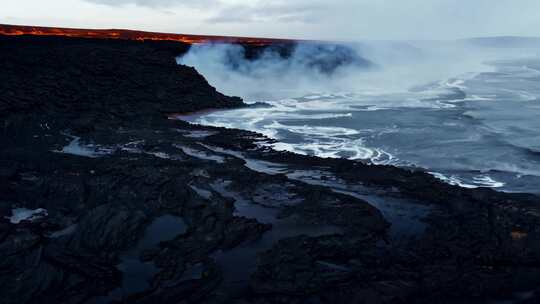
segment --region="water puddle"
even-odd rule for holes
[[[428,216],[433,210],[433,208],[428,206],[419,204],[409,200],[371,194],[361,194],[357,192],[335,189],[332,190],[335,192],[351,196],[363,200],[367,202],[382,212],[384,218],[391,223],[390,232],[390,236],[395,239],[399,239],[401,237],[419,235],[423,233],[428,225],[421,220]]]
[[[246,243],[227,251],[219,251],[213,255],[217,263],[223,271],[224,279],[222,288],[227,288],[228,292],[241,291],[248,285],[250,276],[256,269],[258,254],[270,249],[272,245],[282,239],[302,235],[306,235],[312,237],[342,233],[342,229],[338,227],[327,225],[317,225],[302,223],[302,221],[293,216],[285,218],[278,218],[279,209],[264,207],[244,198],[238,193],[226,189],[229,184],[227,181],[220,183],[214,183],[210,186],[223,196],[235,199],[235,215],[255,219],[261,223],[272,224],[272,229],[268,231],[257,241]]]
[[[54,232],[49,235],[49,238],[58,238],[69,235],[73,234],[77,229],[78,225],[77,224],[73,224],[65,228],[65,229]]]
[[[160,242],[169,241],[186,232],[187,227],[183,219],[179,217],[171,215],[165,215],[155,219],[146,229],[143,236],[133,248],[125,252],[120,258],[121,262],[117,267],[122,273],[122,285],[118,288],[110,292],[108,296],[99,298],[96,303],[107,303],[113,300],[123,300],[129,295],[146,290],[150,287],[150,281],[154,275],[158,273],[159,269],[155,266],[153,262],[142,262],[139,255],[144,251],[158,246]]]
[[[428,216],[433,210],[433,207],[422,204],[409,200],[380,195],[375,193],[375,191],[362,187],[349,185],[344,181],[323,170],[296,170],[286,175],[291,179],[301,181],[309,184],[330,187],[334,192],[354,197],[365,201],[379,210],[383,214],[384,218],[392,224],[390,230],[390,235],[395,238],[406,236],[418,235],[424,232],[426,225],[422,220]]]
[[[32,210],[25,208],[15,208],[17,209],[12,209],[12,216],[10,217],[4,217],[7,219],[13,224],[18,224],[24,221],[33,221],[47,216],[48,214],[46,209],[39,208],[34,210]]]
[[[199,196],[204,198],[206,199],[210,199],[212,195],[213,194],[209,191],[192,185],[189,187],[194,190]]]
[[[177,131],[181,132],[183,137],[191,138],[196,139],[201,139],[218,134],[218,132],[212,131],[194,130],[190,131],[186,130],[179,130]]]
[[[80,141],[81,138],[79,137],[67,135],[72,138],[69,144],[63,147],[62,150],[54,150],[53,152],[68,154],[86,157],[92,158],[96,158],[104,156],[112,153],[115,149],[106,148],[91,144],[83,145]]]
[[[213,151],[217,153],[227,154],[237,158],[239,158],[245,161],[245,166],[251,170],[254,171],[271,175],[282,174],[287,172],[287,166],[282,164],[259,160],[246,157],[240,152],[231,150],[229,150],[218,147],[203,145],[206,148]]]
[[[177,145],[175,145],[175,147],[181,150],[186,154],[192,157],[205,160],[213,161],[218,163],[221,164],[225,162],[225,158],[219,155],[211,154],[205,151],[198,150],[188,147]]]

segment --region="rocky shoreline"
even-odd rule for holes
[[[241,99],[220,94],[195,69],[176,64],[175,57],[189,50],[189,45],[175,42],[107,40],[53,37],[0,37],[0,127],[0,256],[0,303],[535,303],[540,300],[540,199],[535,195],[502,193],[487,189],[466,189],[442,183],[427,173],[338,159],[324,159],[273,151],[264,144],[271,140],[249,131],[199,126],[171,118],[171,114],[245,106]]]

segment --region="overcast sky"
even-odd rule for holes
[[[507,35],[540,36],[540,0],[326,0],[119,0],[2,0],[0,6],[0,23],[51,26],[98,28],[122,28],[182,33],[231,35],[318,39],[358,40],[365,39],[387,40],[450,39],[483,36]]]

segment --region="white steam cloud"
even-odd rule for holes
[[[210,83],[223,93],[242,97],[248,102],[300,97],[313,94],[357,93],[368,94],[372,92],[376,94],[407,92],[415,87],[460,76],[467,72],[487,72],[493,68],[485,63],[491,60],[500,59],[508,55],[515,58],[517,52],[522,57],[531,56],[522,50],[488,48],[472,46],[464,41],[452,42],[425,42],[421,43],[391,42],[375,42],[351,44],[346,46],[337,46],[329,44],[301,44],[286,58],[270,48],[255,59],[246,59],[244,47],[236,45],[194,45],[186,55],[178,58],[178,63],[195,67]],[[327,64],[334,69],[329,72]]]
[[[320,91],[323,82],[326,90],[339,90],[339,81],[348,78],[351,74],[363,73],[367,70],[373,68],[370,62],[357,55],[354,50],[339,46],[328,44],[300,44],[287,55],[280,54],[280,51],[272,48],[262,52],[256,59],[246,59],[244,47],[237,45],[214,44],[216,45],[196,45],[184,56],[178,59],[179,63],[194,67],[207,78],[209,82],[223,92],[232,95],[239,95],[249,100],[264,98],[274,98]]]

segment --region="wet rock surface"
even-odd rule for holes
[[[240,99],[221,95],[193,69],[175,64],[174,57],[186,51],[188,46],[176,43],[120,41],[34,37],[0,37],[0,256],[0,303],[495,303],[535,303],[540,298],[540,199],[534,195],[501,193],[486,189],[464,189],[445,184],[423,172],[335,159],[324,159],[272,151],[264,145],[269,140],[260,135],[245,131],[197,126],[173,119],[171,114],[243,106]]]

